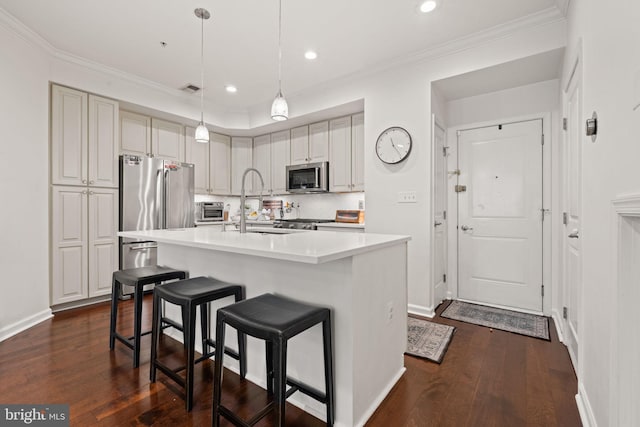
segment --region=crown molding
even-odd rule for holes
[[[26,42],[39,49],[40,49],[49,54],[53,54],[56,48],[34,31],[32,30],[0,6],[0,25],[8,30]]]

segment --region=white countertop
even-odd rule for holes
[[[300,232],[287,234],[267,234],[252,232],[242,234],[236,231],[221,231],[214,227],[200,227],[196,228],[165,230],[131,231],[118,233],[120,237],[139,238],[160,242],[209,250],[221,251],[268,258],[314,264],[319,264],[344,258],[409,241],[411,236],[364,233],[344,233],[329,231]]]

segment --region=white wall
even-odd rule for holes
[[[582,42],[583,60],[583,84],[582,121],[591,116],[592,111],[597,111],[599,119],[599,134],[595,143],[583,135],[582,226],[580,237],[582,248],[582,288],[583,320],[579,330],[580,337],[579,346],[579,403],[583,404],[587,423],[602,426],[610,425],[611,405],[609,399],[612,376],[610,340],[615,310],[614,287],[615,261],[611,257],[614,234],[611,225],[612,215],[611,202],[617,195],[640,192],[640,140],[638,136],[640,121],[640,110],[633,112],[632,108],[639,102],[639,90],[640,56],[637,49],[640,44],[640,1],[619,1],[603,3],[595,0],[571,1],[569,13],[568,49],[565,64],[566,74],[576,55],[578,44]],[[640,355],[635,355],[635,361],[640,360]]]
[[[0,249],[0,287],[2,294],[0,301],[0,340],[49,316],[48,228],[48,60],[44,52],[21,39],[0,25],[0,50],[2,58],[0,69],[0,155],[4,162],[0,170],[0,196],[4,204],[0,212],[1,242]]]

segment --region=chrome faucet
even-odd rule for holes
[[[261,189],[259,195],[259,200],[258,211],[262,211],[262,193],[264,189],[264,181],[262,176],[258,170],[254,168],[247,168],[244,172],[242,178],[241,190],[240,205],[240,233],[246,233],[245,201],[246,200],[245,189],[245,180],[248,173],[252,171],[256,173],[260,179],[261,185]]]

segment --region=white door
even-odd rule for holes
[[[438,305],[445,299],[447,291],[446,275],[447,273],[447,223],[446,218],[447,196],[447,175],[446,164],[445,131],[434,119],[432,125],[434,130],[433,139],[434,148],[433,187],[433,192],[434,196],[433,205],[433,249],[434,253],[433,257],[434,263],[433,283],[434,293],[434,306]]]
[[[459,269],[458,295],[460,299],[534,311],[542,311],[542,135],[542,120],[531,120],[462,131],[458,133],[459,167],[460,171],[459,184],[466,186],[466,191],[458,193],[459,216],[458,221]]]
[[[118,224],[118,189],[90,188],[88,192],[88,242],[89,282],[88,297],[107,295],[111,293],[112,272],[118,269],[118,238],[117,234]]]
[[[119,102],[93,95],[89,95],[89,124],[88,155],[89,185],[118,188],[118,141],[119,119]]]
[[[580,293],[581,285],[581,249],[579,236],[580,230],[581,184],[581,75],[578,67],[569,84],[566,96],[567,129],[563,173],[565,191],[564,200],[566,217],[563,240],[564,305],[567,309],[567,313],[564,326],[566,343],[574,366],[577,371],[578,363],[578,314],[581,310],[580,305],[581,297]]]

